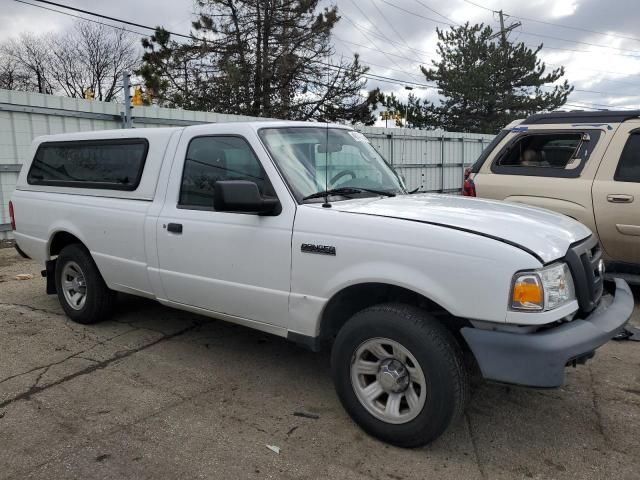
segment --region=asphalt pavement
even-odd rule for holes
[[[282,339],[252,330],[165,307],[147,300],[121,296],[113,320],[90,326],[75,325],[64,316],[55,296],[46,296],[39,264],[19,258],[13,249],[0,249],[0,478],[158,479],[175,478],[379,479],[640,479],[640,342],[609,342],[588,365],[568,369],[566,386],[556,390],[536,390],[484,383],[476,385],[467,413],[436,442],[424,448],[407,450],[391,447],[367,436],[352,422],[339,403],[330,378],[328,353],[314,354]],[[640,325],[640,291],[636,289],[635,325]],[[19,274],[31,274],[34,278],[17,280]],[[279,447],[278,454],[266,445]]]

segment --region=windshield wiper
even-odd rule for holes
[[[318,198],[323,198],[327,196],[334,195],[349,195],[366,192],[389,197],[393,197],[397,195],[391,192],[366,188],[346,187],[330,189],[329,190],[316,192],[303,198],[303,201],[306,200]]]

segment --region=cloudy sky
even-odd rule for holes
[[[371,67],[371,74],[392,78],[396,83],[369,81],[367,88],[379,87],[388,92],[394,91],[402,98],[406,98],[405,84],[413,84],[415,93],[423,97],[437,98],[435,89],[419,87],[426,82],[419,69],[419,65],[430,65],[435,56],[436,27],[445,28],[450,24],[483,22],[499,29],[498,17],[493,11],[502,9],[508,16],[505,24],[522,23],[510,33],[510,39],[532,46],[545,44],[540,55],[549,68],[566,67],[566,77],[576,88],[568,102],[569,108],[640,108],[640,34],[637,27],[640,21],[640,0],[472,0],[324,0],[326,5],[337,3],[342,18],[335,31],[334,42],[337,56],[359,53],[363,62]],[[151,26],[162,25],[171,31],[188,33],[194,9],[194,0],[54,0],[60,3]],[[0,41],[27,31],[37,33],[65,30],[73,22],[74,18],[26,4],[34,1],[1,0],[0,23]]]

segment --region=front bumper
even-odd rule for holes
[[[563,384],[565,367],[570,361],[588,356],[597,348],[607,342],[624,328],[634,309],[634,300],[630,288],[624,280],[615,279],[615,293],[603,296],[599,306],[584,319],[577,319],[543,331],[526,334],[513,333],[466,327],[462,328],[461,332],[473,353],[485,379],[534,387],[558,387]]]

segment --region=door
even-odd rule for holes
[[[290,288],[291,238],[295,206],[271,163],[261,163],[247,139],[237,135],[208,135],[188,137],[178,150],[169,182],[166,202],[159,216],[157,227],[157,244],[160,280],[167,300],[178,303],[277,326],[286,326],[288,321],[288,300]],[[213,204],[215,182],[221,180],[249,180],[255,182],[263,196],[279,198],[283,210],[276,216],[214,211]],[[276,190],[270,180],[270,176],[277,179]]]
[[[627,263],[640,264],[640,129],[638,123],[622,123],[606,154],[606,159],[602,162],[593,185],[593,201],[599,238],[608,256],[614,261]]]

